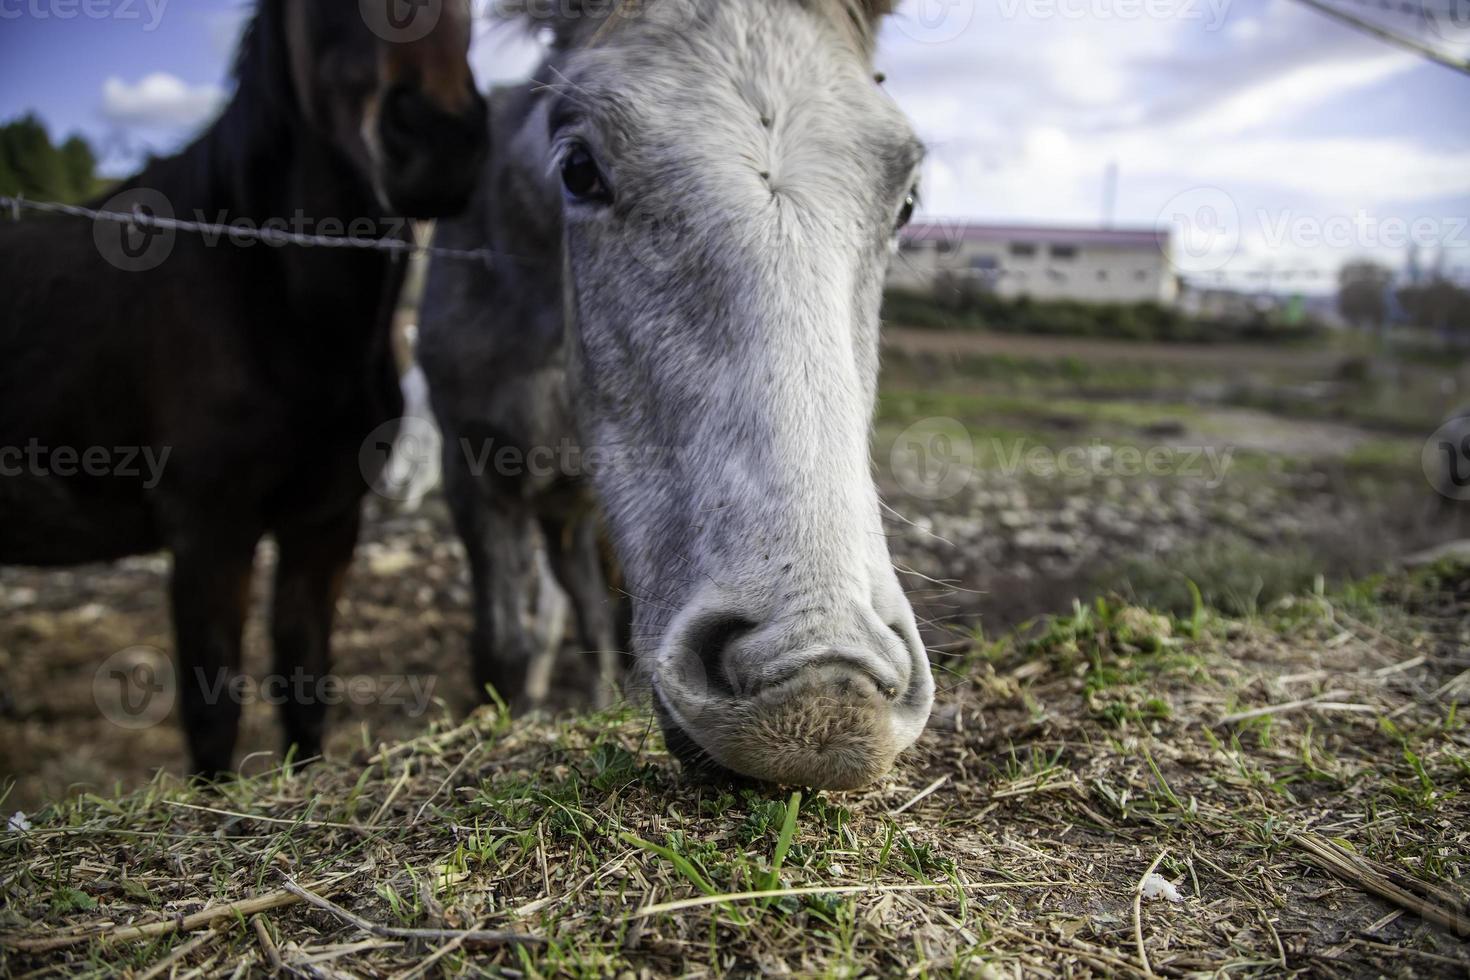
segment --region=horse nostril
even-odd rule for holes
[[[735,681],[731,678],[725,662],[725,654],[733,642],[756,627],[756,623],[738,616],[721,614],[709,618],[691,628],[686,641],[686,648],[702,671],[704,682],[710,692],[733,697],[737,693]]]
[[[909,651],[912,642],[906,624],[900,621],[888,623],[887,628],[897,640],[900,648],[904,651]]]

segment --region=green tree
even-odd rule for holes
[[[95,174],[97,162],[94,152],[86,140],[79,135],[73,134],[61,146],[59,152],[61,164],[67,185],[68,199],[75,201],[85,200],[93,196],[97,189],[97,180]]]
[[[1428,281],[1399,290],[1398,298],[1406,313],[1416,325],[1432,329],[1448,340],[1470,340],[1470,291],[1440,276]]]
[[[43,123],[35,115],[27,115],[5,126],[0,132],[0,141],[3,145],[9,168],[17,178],[20,192],[28,196],[55,199],[65,195],[66,183],[59,156]]]
[[[2,142],[0,142],[0,194],[12,196],[23,191],[19,179],[11,168]]]
[[[78,135],[71,136],[59,148],[54,145],[43,122],[32,113],[0,126],[0,194],[24,196],[35,199],[75,202],[92,196],[98,189],[95,154],[84,138]]]

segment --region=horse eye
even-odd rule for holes
[[[612,198],[596,162],[587,148],[579,144],[572,147],[562,159],[561,176],[565,190],[575,200],[594,203],[607,203]]]
[[[910,223],[914,215],[917,204],[917,190],[915,189],[909,192],[904,201],[899,213],[896,224],[896,230],[900,230]]]

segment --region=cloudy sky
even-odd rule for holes
[[[1106,172],[1116,169],[1116,224],[1171,227],[1179,268],[1207,280],[1282,287],[1326,290],[1338,264],[1364,254],[1401,267],[1415,241],[1427,266],[1444,246],[1446,268],[1470,278],[1470,78],[1336,24],[1290,0],[907,0],[883,31],[878,60],[892,92],[932,148],[924,179],[924,213],[936,219],[1095,225],[1103,220]],[[173,149],[216,110],[229,91],[228,59],[247,7],[235,0],[0,0],[0,119],[36,110],[58,134],[78,129],[102,147],[108,171],[125,173],[146,153]],[[1470,20],[1463,0],[1332,0],[1463,57],[1470,56]],[[527,71],[536,57],[534,43],[482,23],[474,50],[482,83],[512,79]]]

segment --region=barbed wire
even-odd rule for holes
[[[1454,0],[1444,7],[1430,5],[1424,0],[1337,0],[1335,1],[1385,12],[1391,12],[1428,20],[1438,17],[1455,18],[1459,13],[1453,8]]]
[[[0,195],[0,210],[8,210],[14,220],[19,221],[22,211],[32,211],[220,237],[245,238],[275,245],[294,245],[302,247],[349,248],[424,255],[485,263],[495,258],[530,261],[524,257],[488,249],[461,249],[420,244],[408,240],[346,236],[311,235],[272,228],[200,222],[147,214],[137,207],[131,212],[108,211],[51,201],[32,200],[21,196]],[[1001,267],[977,268],[957,267],[920,270],[907,255],[900,254],[914,276],[948,275],[960,279],[996,281],[1005,278],[1029,279],[1033,275],[1056,282],[1067,282],[1076,270],[1049,266],[1020,269]],[[1211,280],[1218,284],[1230,278],[1286,282],[1335,278],[1336,272],[1321,269],[1235,270],[1218,269],[1201,271],[1175,270],[1175,274],[1192,281]],[[1470,269],[1457,267],[1437,273],[1450,282],[1470,281]],[[1144,270],[1147,277],[1156,274],[1151,270]]]
[[[515,259],[519,257],[486,249],[462,249],[422,244],[409,240],[346,235],[336,236],[291,232],[276,228],[201,222],[148,214],[138,205],[130,212],[100,210],[58,202],[31,200],[21,196],[0,195],[0,209],[8,209],[13,219],[19,222],[21,210],[57,214],[95,221],[102,221],[217,237],[229,237],[232,241],[243,238],[279,246],[370,250],[402,254],[414,254],[485,263],[496,257]]]
[[[1360,17],[1325,0],[1295,0],[1300,4],[1387,43],[1415,53],[1443,66],[1470,76],[1470,61],[1457,54],[1450,54],[1424,41],[1393,30],[1382,24]]]

